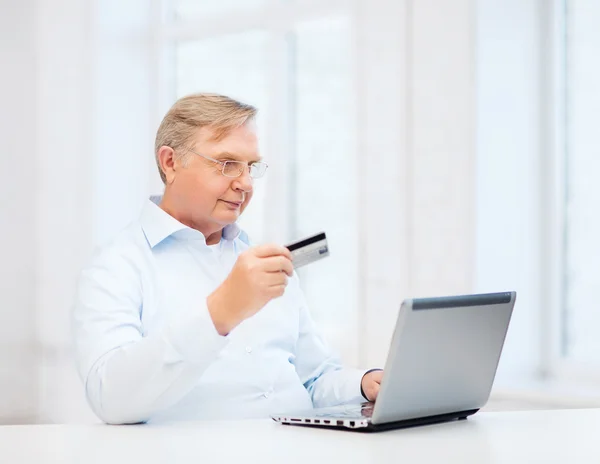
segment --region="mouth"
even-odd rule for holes
[[[234,201],[220,200],[222,201],[226,204],[234,208],[238,208],[242,206],[243,201]]]

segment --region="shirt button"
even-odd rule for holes
[[[245,349],[248,354],[250,354],[252,352],[252,348],[249,346],[248,345]]]
[[[262,395],[266,398],[269,398],[270,394],[270,392],[266,392]]]

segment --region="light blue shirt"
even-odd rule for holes
[[[97,416],[108,423],[133,423],[151,421],[267,417],[271,414],[364,400],[359,387],[365,370],[343,369],[316,330],[295,274],[291,278],[283,296],[271,301],[255,315],[243,321],[225,337],[217,333],[206,305],[206,299],[226,278],[240,253],[249,247],[248,237],[235,224],[225,227],[219,244],[208,247],[201,233],[182,224],[157,206],[161,197],[153,197],[146,205],[140,218],[94,255],[91,265],[81,273],[73,315],[75,344],[79,373],[84,383],[87,399]]]

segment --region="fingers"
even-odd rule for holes
[[[284,294],[286,286],[287,285],[278,285],[280,286],[275,286],[269,287],[268,292],[269,290],[269,295],[271,298],[275,298],[280,297]]]
[[[376,382],[379,384],[381,383],[383,376],[383,371],[374,371],[370,374],[372,374],[372,380]]]
[[[287,276],[292,277],[294,272],[294,269],[292,261],[286,257],[285,258],[281,258],[283,259],[282,266],[282,270]]]
[[[281,286],[286,287],[288,282],[288,278],[286,274],[282,272],[273,272],[267,274],[265,278],[265,282],[268,287],[272,287]]]
[[[274,256],[283,256],[292,261],[292,256],[289,250],[281,245],[273,244],[265,244],[267,245],[262,245],[252,248],[252,249],[256,257],[264,258]]]
[[[368,400],[371,401],[375,401],[379,393],[381,387],[380,386],[383,376],[383,370],[376,370],[366,373],[363,379],[363,389]]]
[[[292,262],[285,257],[281,256],[272,256],[274,257],[263,258],[264,264],[264,270],[268,272],[278,272],[282,271],[286,274],[291,277],[294,271]]]
[[[372,384],[370,395],[368,395],[371,402],[376,400],[380,390],[380,383],[374,382]]]
[[[248,251],[258,258],[260,259],[259,267],[267,272],[283,272],[291,277],[294,272],[291,253],[288,249],[282,246],[274,244],[268,244],[252,248]]]

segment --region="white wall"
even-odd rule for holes
[[[363,258],[365,291],[361,326],[362,354],[361,364],[369,366],[384,364],[401,299],[411,297],[465,293],[471,291],[474,259],[474,95],[474,3],[469,0],[446,2],[420,1],[367,3],[361,17],[366,19],[363,33],[366,38],[362,52],[366,60],[361,98],[364,110],[359,126],[365,133],[365,146],[358,150],[370,154],[362,178]]]
[[[37,14],[38,90],[40,160],[37,188],[37,263],[39,282],[35,288],[37,297],[36,314],[38,340],[41,345],[39,420],[53,422],[80,420],[95,420],[85,403],[82,386],[74,370],[70,332],[70,313],[77,277],[95,246],[104,243],[136,217],[147,194],[151,178],[153,135],[156,119],[151,109],[153,102],[151,90],[151,38],[148,23],[151,10],[146,2],[80,2],[76,0],[39,0]]]
[[[39,355],[36,361],[40,376],[38,421],[53,422],[61,418],[78,417],[82,411],[87,412],[82,392],[74,371],[70,348],[70,310],[73,299],[78,272],[89,256],[92,242],[92,208],[90,202],[92,189],[93,171],[92,102],[92,39],[91,2],[38,0],[33,20],[36,28],[38,129],[36,136],[38,143],[38,176],[35,184],[37,225],[35,246],[38,281],[34,288],[36,300],[35,318]]]
[[[0,425],[4,422],[27,420],[37,413],[37,373],[34,361],[36,357],[35,316],[36,295],[33,290],[39,281],[36,266],[36,182],[39,169],[37,162],[37,91],[36,87],[37,57],[35,24],[32,17],[36,2],[32,0],[17,1],[1,0],[0,5],[0,56],[2,64],[0,95],[0,139],[3,145],[1,156],[4,173],[0,186],[0,389]]]
[[[156,118],[149,108],[153,102],[149,89],[150,63],[140,67],[140,61],[150,61],[150,38],[147,23],[150,11],[146,2],[130,2],[120,16],[102,16],[106,8],[117,9],[106,2],[80,2],[76,0],[39,0],[28,2],[5,1],[0,7],[1,57],[11,71],[2,73],[0,88],[2,99],[0,137],[8,145],[1,156],[11,169],[2,184],[0,244],[2,248],[0,298],[0,422],[94,420],[85,403],[83,390],[75,372],[70,345],[70,312],[77,277],[95,245],[106,240],[135,217],[152,181],[152,133]],[[109,31],[121,32],[106,39]],[[28,162],[15,162],[28,156]],[[121,29],[116,28],[115,21],[120,21]]]

